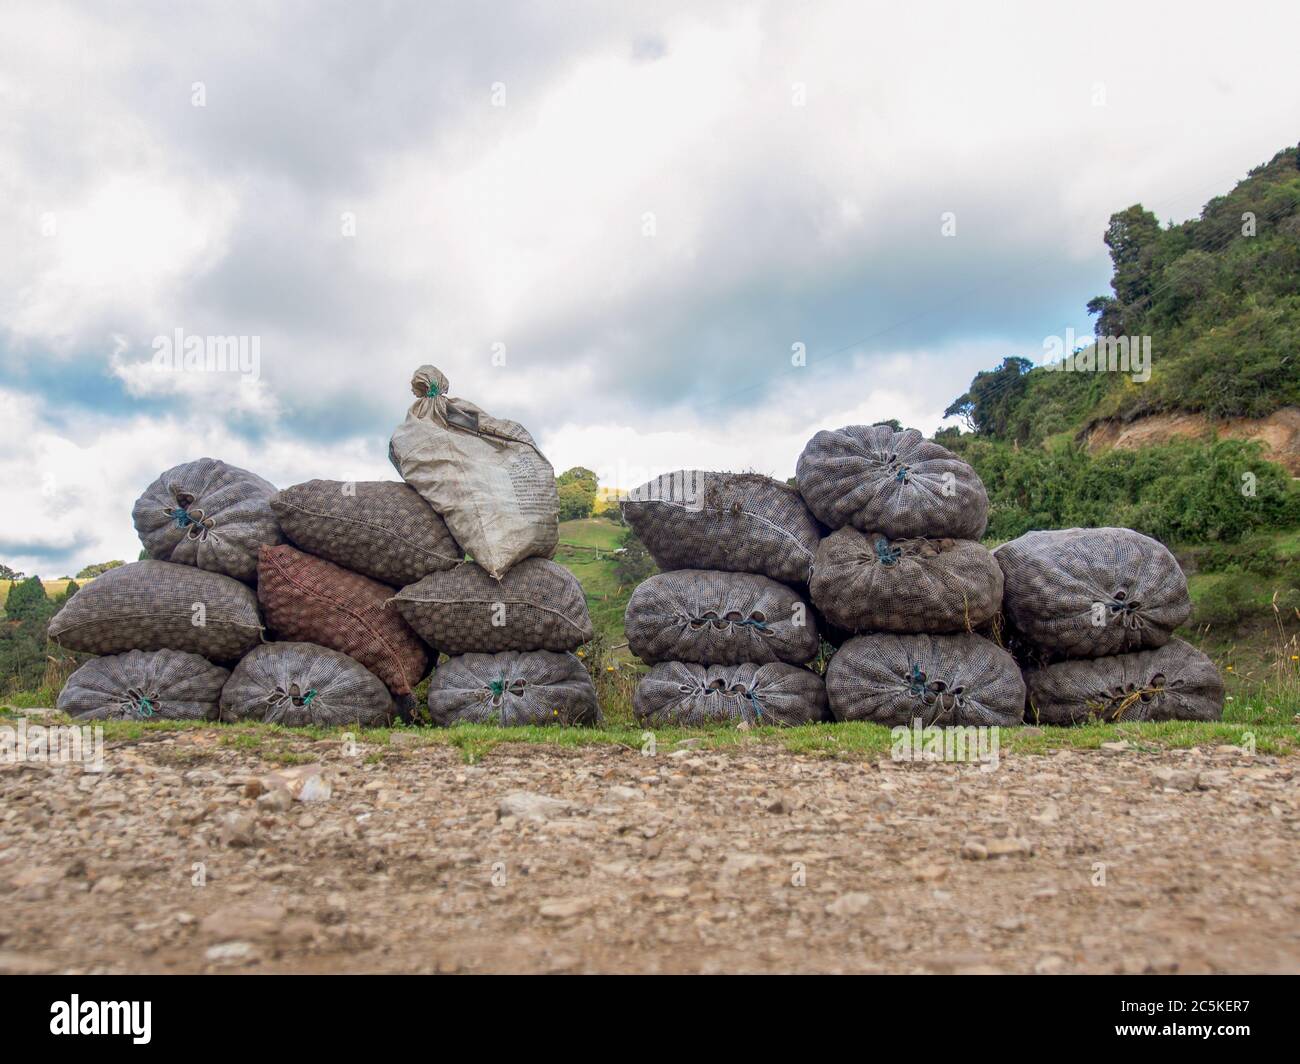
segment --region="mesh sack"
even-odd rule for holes
[[[228,722],[247,720],[290,726],[321,726],[356,725],[365,727],[384,726],[392,720],[393,701],[383,681],[350,656],[325,647],[303,642],[276,642],[262,645],[251,652],[235,667],[220,697],[220,718]]]
[[[545,725],[600,725],[602,720],[595,687],[582,662],[574,654],[545,651],[522,652],[510,651],[493,654],[473,653],[451,658],[439,667],[429,683],[428,706],[433,724],[446,726],[463,723],[493,724],[503,726]]]
[[[62,647],[91,654],[112,655],[134,650],[173,650],[190,652],[216,662],[233,662],[260,642],[262,629],[256,597],[248,586],[228,576],[168,562],[146,560],[112,568],[83,586],[49,622],[49,638]]]
[[[1025,673],[1029,705],[1027,719],[1035,723],[1066,725],[1097,721],[1221,720],[1225,697],[1223,681],[1210,659],[1182,640],[1174,639],[1160,648],[1101,658],[1068,660]]]
[[[133,521],[142,542],[152,558],[184,564],[219,573],[250,583],[255,579],[260,546],[279,544],[283,539],[270,503],[276,486],[249,472],[208,457],[166,470],[135,503],[132,511]]]
[[[620,505],[626,521],[663,571],[683,568],[756,573],[790,584],[806,584],[821,530],[796,490],[774,479],[756,474],[737,474],[687,470],[664,475],[637,488]]]
[[[817,625],[806,603],[787,586],[758,574],[713,572],[701,570],[677,570],[651,576],[637,587],[627,606],[624,623],[630,651],[646,663],[676,661],[724,665],[773,662],[806,663],[816,656],[819,646]]]
[[[318,644],[348,655],[377,675],[395,695],[406,695],[430,671],[430,651],[389,603],[394,589],[289,546],[263,547],[259,561],[258,597],[264,609],[268,628],[277,639]]]
[[[919,718],[924,726],[1008,726],[1022,723],[1025,704],[1025,687],[1019,668],[1009,654],[991,642],[973,634],[945,635],[909,635],[879,634],[854,637],[832,657],[825,679],[832,714],[838,721],[866,721],[890,726],[909,725]]]
[[[911,538],[891,541],[881,533],[865,534],[851,527],[828,534],[819,547],[809,590],[815,605],[832,624],[844,630],[940,633],[970,631],[988,622],[1000,609],[1003,591],[1003,575],[991,552],[972,540]]]
[[[1005,576],[1004,609],[1019,635],[1031,644],[1067,657],[1102,657],[1167,644],[1174,630],[1188,619],[1191,609],[1185,576],[1171,552],[1155,540],[1128,529],[1114,528],[1076,529],[1031,532],[1000,546],[993,553]]]
[[[979,539],[985,530],[989,505],[985,488],[973,468],[936,442],[925,440],[916,429],[895,432],[887,426],[858,426],[819,431],[806,445],[797,463],[797,486],[813,515],[832,528],[851,526],[865,532],[879,532],[892,539],[923,536]]]
[[[445,521],[457,543],[495,578],[526,557],[551,557],[557,544],[559,503],[554,471],[525,428],[513,421],[494,418],[469,401],[448,396],[448,379],[432,365],[418,368],[410,384],[417,399],[391,437],[389,452],[392,463],[404,480],[422,495]]]
[[[398,482],[349,482],[313,480],[281,490],[270,503],[286,539],[302,550],[395,587],[415,582],[430,573],[455,567],[464,556],[442,520],[413,488]]]
[[[531,558],[514,565],[499,581],[492,579],[479,565],[467,562],[454,569],[430,575],[397,593],[395,605],[414,630],[448,655],[540,650],[571,651],[592,638],[593,630],[582,586],[567,569],[546,559]]]
[[[57,708],[71,717],[82,719],[137,719],[216,720],[221,690],[231,673],[196,654],[164,649],[150,652],[135,650],[122,654],[96,658],[82,665],[68,679],[58,698]]]
[[[633,696],[633,711],[639,725],[659,727],[748,722],[753,725],[798,725],[829,720],[825,687],[821,677],[806,668],[783,663],[724,665],[706,666],[682,661],[657,664],[639,683]]]

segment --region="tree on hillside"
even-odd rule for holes
[[[593,512],[598,490],[598,481],[595,473],[583,467],[574,467],[559,475],[556,479],[560,505],[560,520],[574,520],[590,517]]]
[[[4,564],[0,564],[0,579],[15,582],[24,579],[25,574],[15,570]]]
[[[38,576],[33,576],[13,586],[5,603],[5,612],[8,619],[12,621],[41,620],[50,618],[54,611],[53,607]]]
[[[961,416],[968,428],[980,435],[1004,436],[1010,426],[1012,412],[1025,390],[1024,376],[1034,365],[1029,359],[1009,355],[997,369],[979,372],[971,383],[968,392],[957,398],[944,412],[944,417]]]
[[[123,566],[125,562],[121,560],[114,560],[105,562],[87,565],[76,574],[76,579],[91,579],[107,571],[117,567]]]
[[[1111,216],[1104,238],[1114,266],[1112,285],[1116,297],[1123,306],[1129,306],[1151,293],[1151,269],[1156,251],[1161,242],[1162,229],[1156,216],[1137,204]]]
[[[79,586],[74,579],[69,581],[64,591],[55,601],[59,608],[66,604],[68,600],[80,590]]]

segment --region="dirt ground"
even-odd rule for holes
[[[807,758],[766,744],[723,752],[669,747],[651,757],[619,747],[507,745],[469,766],[448,746],[343,747],[336,739],[306,744],[310,764],[285,770],[222,742],[216,728],[109,744],[103,773],[74,766],[0,765],[0,972],[1300,972],[1300,760],[1247,755],[1233,748],[1004,755],[998,768]]]

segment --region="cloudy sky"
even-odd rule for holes
[[[0,26],[0,561],[51,578],[140,549],[129,520],[132,501],[166,467],[209,454],[285,485],[314,477],[392,480],[386,440],[410,404],[409,375],[423,361],[440,366],[457,394],[530,427],[558,470],[582,463],[622,488],[683,465],[791,475],[802,444],[818,428],[893,417],[930,432],[975,372],[1015,353],[1041,360],[1044,336],[1091,331],[1084,304],[1109,284],[1102,234],[1109,214],[1139,200],[1163,219],[1182,220],[1300,135],[1295,3],[1181,4],[1174,15],[1130,3],[1092,3],[1070,15],[1044,5],[703,3],[66,4],[5,0]],[[159,372],[154,357],[180,329],[183,337],[243,337],[254,372]]]

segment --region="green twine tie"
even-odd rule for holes
[[[874,547],[879,562],[885,566],[891,566],[895,564],[901,556],[901,550],[891,547],[887,539],[881,537],[876,540]]]
[[[307,707],[317,695],[317,691],[314,689],[309,689],[305,696],[303,696],[302,705],[303,708]]]
[[[154,709],[150,700],[146,697],[141,697],[136,708],[138,716],[143,717],[150,717],[154,715]]]
[[[501,697],[504,692],[506,684],[504,678],[491,681],[489,685],[491,691],[494,697]]]
[[[426,398],[436,398],[441,394],[439,384],[435,381],[431,381],[426,392]]]

